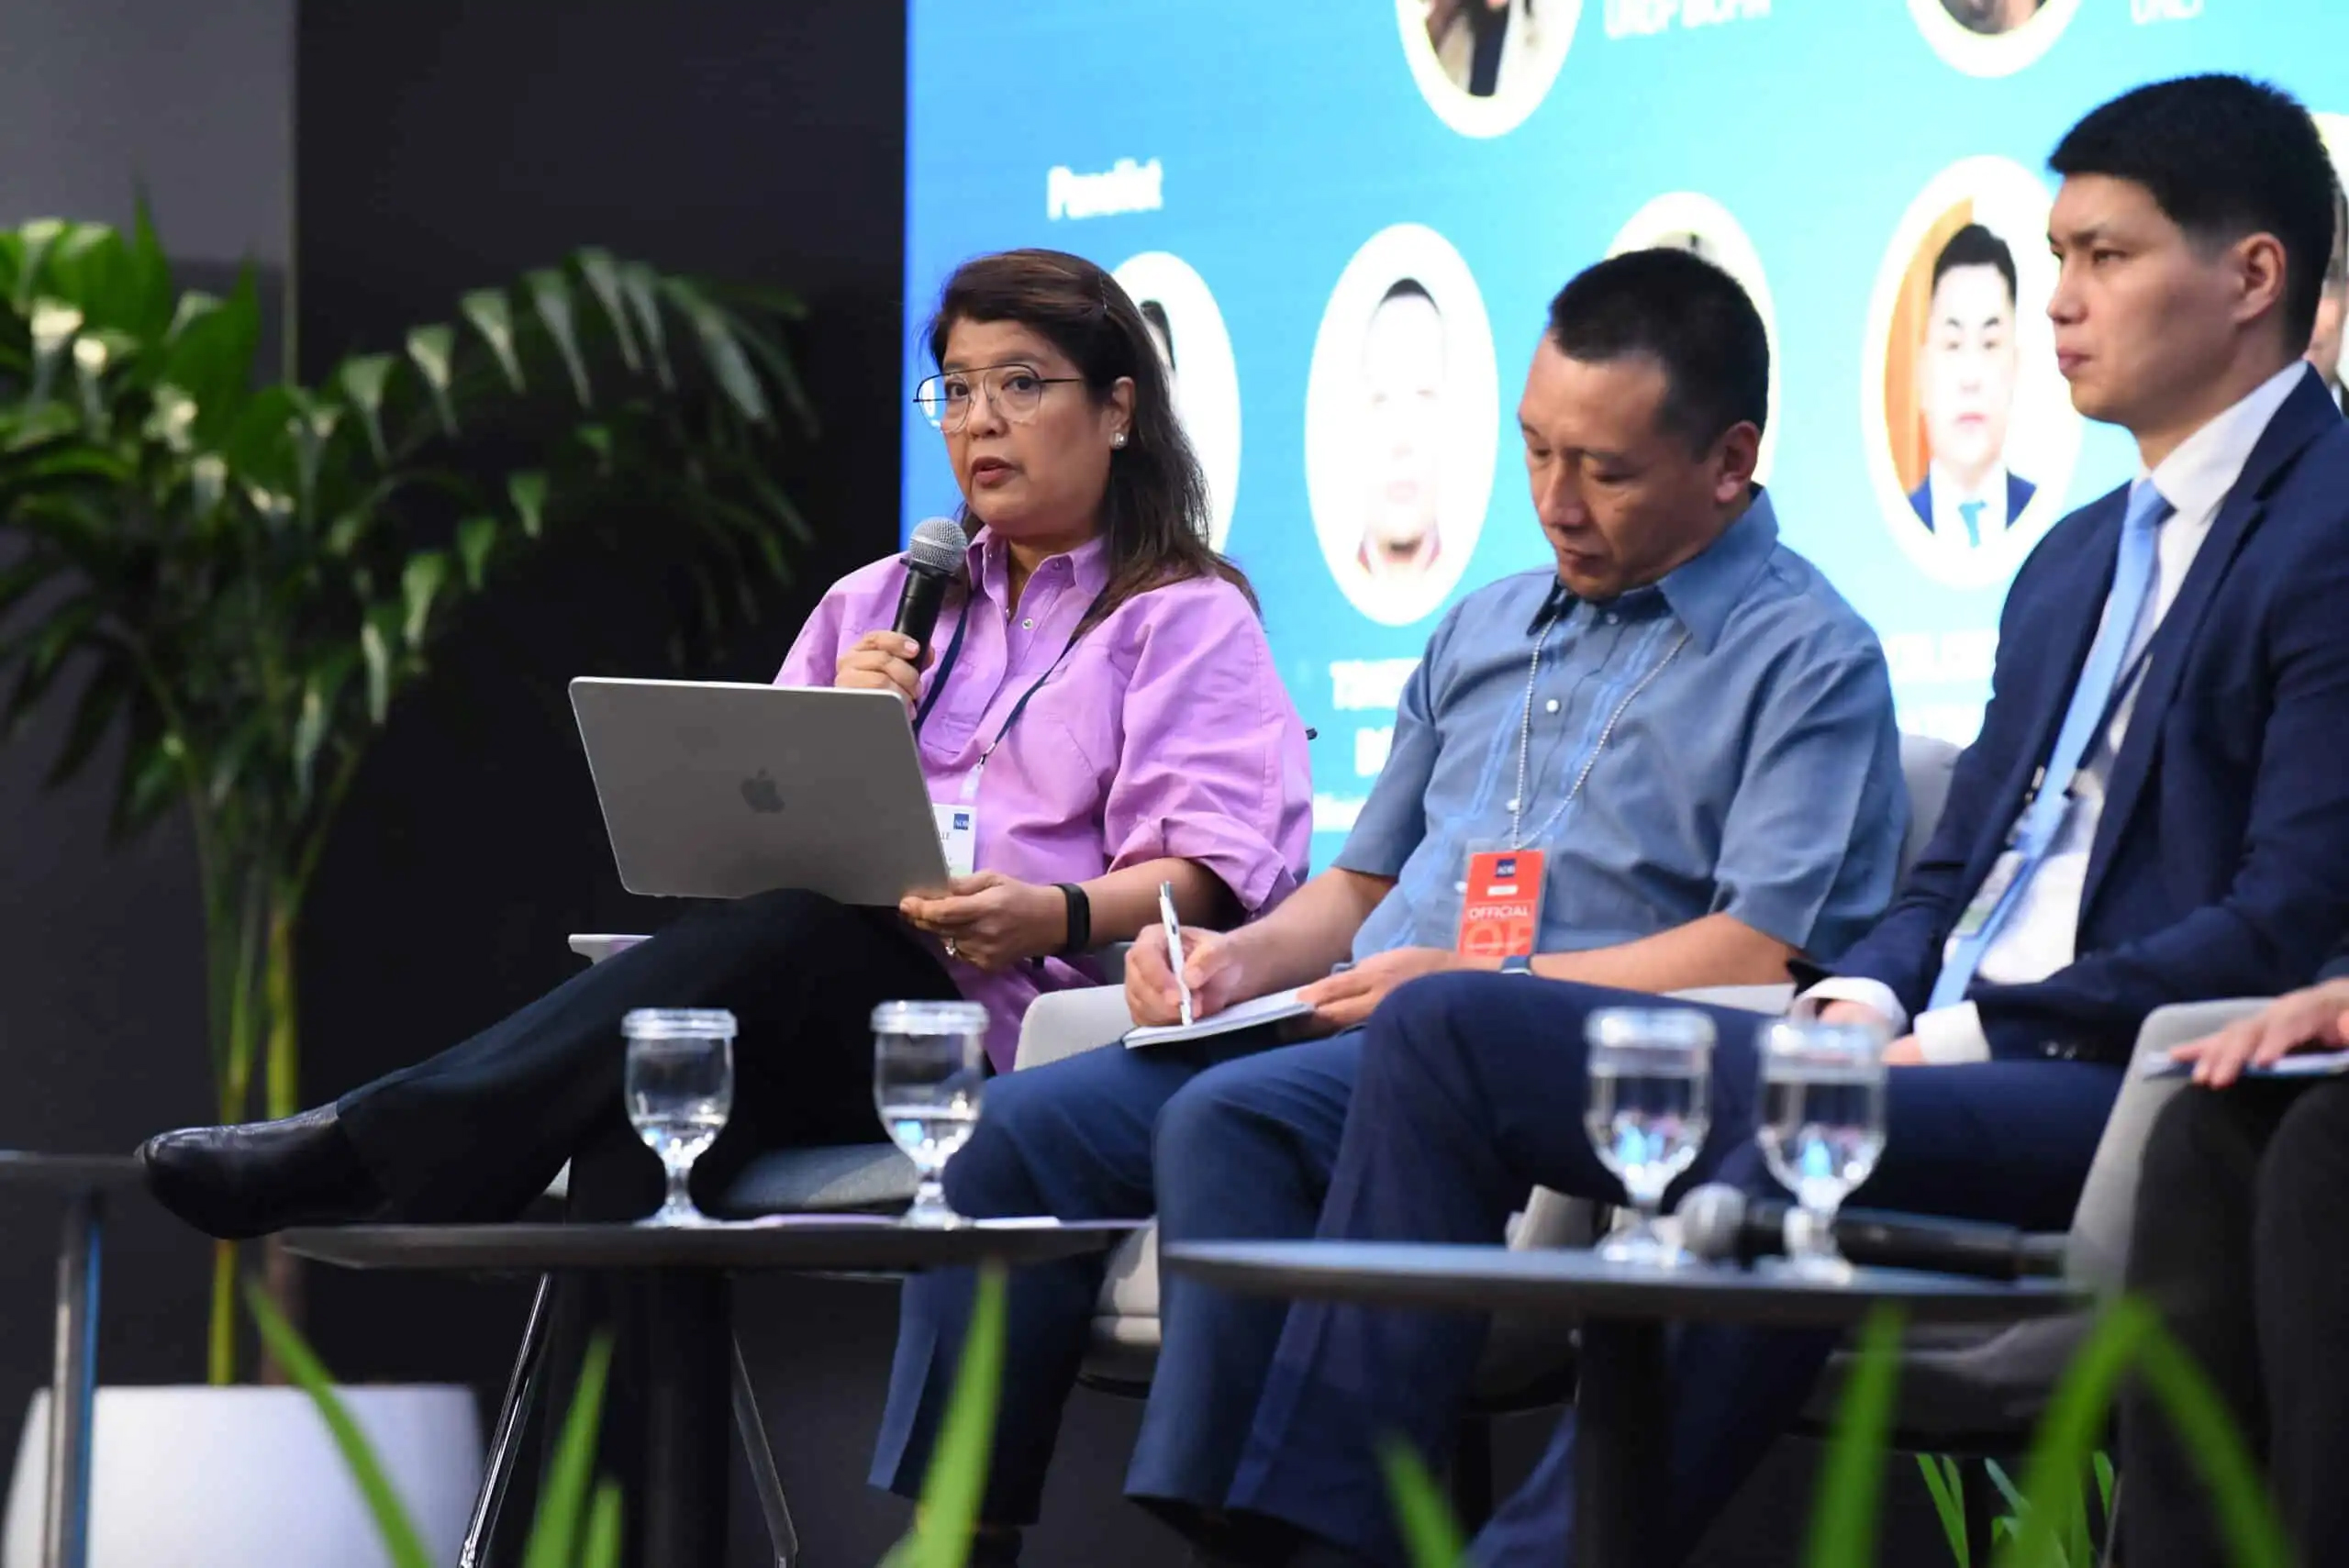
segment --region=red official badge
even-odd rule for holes
[[[1546,853],[1538,850],[1500,850],[1470,853],[1457,951],[1465,957],[1489,959],[1534,955],[1539,925]]]

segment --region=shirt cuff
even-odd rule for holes
[[[1920,1014],[1914,1021],[1914,1031],[1923,1061],[1932,1065],[1957,1065],[1988,1061],[1991,1052],[1976,1003],[1967,1001]]]
[[[1825,1002],[1848,1001],[1866,1006],[1884,1016],[1895,1036],[1907,1031],[1910,1017],[1890,987],[1878,981],[1856,976],[1833,976],[1820,982],[1798,995],[1790,1009],[1790,1016],[1799,1019],[1816,1018]]]

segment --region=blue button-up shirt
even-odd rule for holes
[[[1718,912],[1820,959],[1839,952],[1876,918],[1891,893],[1909,814],[1886,662],[1875,634],[1809,562],[1782,545],[1769,498],[1758,490],[1749,508],[1708,549],[1656,583],[1602,604],[1575,599],[1546,571],[1512,575],[1469,595],[1441,623],[1402,695],[1389,756],[1335,863],[1397,882],[1356,935],[1355,958],[1403,946],[1454,947],[1470,851],[1508,846],[1535,646],[1544,644],[1533,686],[1521,817],[1525,846],[1547,851],[1539,951],[1573,951],[1628,943]],[[1588,763],[1580,795],[1568,795]]]

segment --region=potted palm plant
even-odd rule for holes
[[[289,1115],[300,1105],[296,942],[310,882],[341,801],[391,710],[470,605],[554,538],[584,528],[666,541],[712,615],[787,573],[788,552],[807,530],[775,478],[789,445],[813,432],[813,418],[779,334],[798,306],[787,295],[725,289],[593,250],[456,301],[451,320],[417,326],[387,351],[346,357],[310,385],[259,373],[261,312],[250,272],[226,298],[179,290],[143,210],[132,230],[46,219],[0,232],[0,679],[9,683],[0,722],[9,732],[50,700],[72,704],[53,784],[114,757],[113,829],[132,835],[176,811],[192,826],[204,906],[210,1046],[217,1121]],[[237,1249],[217,1248],[206,1359],[212,1384],[234,1384],[239,1372]],[[292,1260],[269,1249],[262,1268],[279,1309],[299,1319]]]

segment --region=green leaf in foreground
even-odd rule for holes
[[[597,1485],[590,1512],[584,1543],[579,1561],[582,1568],[618,1568],[623,1549],[622,1531],[623,1512],[621,1496],[618,1484],[607,1479]]]
[[[898,1542],[885,1560],[885,1568],[962,1568],[966,1562],[989,1469],[1003,1366],[1005,1334],[1005,1273],[998,1264],[982,1268],[956,1382],[925,1482],[914,1532]]]
[[[313,1351],[274,1306],[259,1282],[248,1279],[243,1295],[263,1342],[315,1405],[362,1494],[395,1568],[433,1568],[432,1561],[413,1521],[363,1433],[333,1389],[332,1379]]]
[[[1856,1359],[1842,1390],[1821,1477],[1805,1561],[1809,1568],[1868,1568],[1873,1563],[1885,1468],[1898,1384],[1901,1320],[1897,1308],[1878,1305],[1863,1326]]]
[[[1949,1455],[1918,1454],[1917,1462],[1957,1568],[1972,1568],[1972,1554],[1964,1503],[1964,1476],[1958,1462]]]
[[[596,1532],[586,1517],[601,1411],[612,1350],[609,1335],[598,1334],[589,1346],[540,1501],[523,1568],[571,1568],[584,1527],[591,1540]]]
[[[1392,1436],[1380,1444],[1379,1454],[1390,1501],[1411,1568],[1454,1568],[1464,1560],[1464,1543],[1447,1500],[1408,1442]]]

